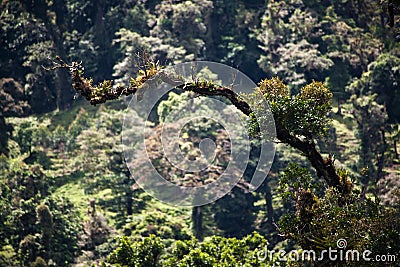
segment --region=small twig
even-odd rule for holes
[[[42,65],[42,68],[46,70],[47,71],[63,68],[71,68],[71,65],[69,65],[62,60],[59,56],[56,56],[54,60],[50,58],[48,58],[53,64],[53,66],[51,67],[46,67]],[[81,62],[78,64],[80,65],[83,63]],[[56,60],[58,61],[60,62],[56,62]]]
[[[239,71],[237,70],[234,72],[232,72],[232,81],[230,85],[229,86],[230,89],[233,90],[235,84],[234,84],[237,77],[237,75]]]
[[[281,229],[276,223],[274,219],[272,222],[273,227],[274,225],[277,231],[278,231],[278,235],[282,237],[286,237],[286,236]]]

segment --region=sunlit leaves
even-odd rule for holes
[[[289,91],[286,85],[277,77],[272,77],[274,78],[262,80],[259,84],[259,89],[265,98],[273,102],[279,98],[283,98],[289,95]]]
[[[290,95],[286,85],[278,78],[273,78],[271,79],[266,79],[259,83],[259,90],[268,101],[275,120],[278,121],[294,135],[298,135],[310,140],[314,137],[321,136],[326,133],[329,120],[327,116],[330,111],[332,94],[328,88],[323,83],[314,81],[308,84],[302,88],[300,93],[296,95]],[[255,126],[250,126],[255,129]]]
[[[132,243],[127,237],[122,237],[119,242],[119,246],[117,248],[109,257],[108,262],[115,264],[122,267],[141,267],[152,266],[154,267],[161,266],[159,263],[159,258],[165,246],[161,243],[161,239],[152,235],[144,238],[140,241]]]
[[[257,257],[264,252],[268,243],[264,237],[256,232],[241,239],[213,236],[200,243],[195,240],[177,241],[172,244],[172,251],[165,250],[162,240],[152,235],[144,238],[138,241],[132,241],[126,237],[122,237],[117,248],[110,256],[107,262],[117,266],[126,267],[130,266],[139,267],[158,266],[171,267],[175,266],[184,267],[226,267],[231,266],[262,267],[273,266],[273,263],[268,258],[263,260]]]
[[[333,95],[328,88],[325,87],[323,83],[314,81],[313,82],[301,88],[301,92],[299,96],[301,99],[314,101],[316,105],[321,107],[325,107],[327,113],[331,107],[330,104],[331,99]]]

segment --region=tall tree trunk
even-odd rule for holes
[[[338,97],[338,106],[337,115],[342,116],[341,100],[341,99],[342,98]]]
[[[194,234],[198,241],[202,241],[203,239],[203,227],[202,222],[203,224],[203,218],[202,207],[193,207],[192,212],[192,217]]]
[[[67,26],[65,20],[65,12],[67,12],[66,4],[61,1],[55,1],[54,5],[55,9],[56,17],[56,26],[49,21],[46,22],[46,27],[50,33],[56,49],[57,54],[63,59],[67,59],[67,55],[64,48],[63,39],[62,33],[67,30]],[[56,72],[57,78],[56,84],[57,88],[57,109],[64,109],[68,108],[73,98],[73,91],[71,87],[66,83],[70,83],[70,80],[66,72],[59,70]]]
[[[126,209],[127,215],[132,215],[133,213],[133,207],[132,209],[133,203],[133,198],[132,198],[133,196],[132,191],[129,185],[129,188],[126,189]]]
[[[8,143],[9,135],[10,137],[11,126],[6,123],[5,118],[1,112],[0,110],[0,155],[3,154],[4,154],[7,156],[9,152],[8,149]]]
[[[95,0],[95,6],[97,6],[96,12],[93,19],[94,21],[94,34],[95,32],[94,40],[96,45],[99,46],[98,65],[97,75],[100,77],[106,77],[111,75],[113,65],[112,62],[112,56],[110,52],[111,45],[111,41],[105,24],[105,12],[107,1],[103,0]]]
[[[212,11],[209,11],[205,16],[204,20],[207,30],[205,36],[206,41],[206,45],[207,49],[206,50],[206,54],[207,58],[213,58],[215,53],[214,49],[210,49],[213,47],[215,47],[214,44],[213,30],[214,31],[212,16]]]
[[[63,45],[63,37],[59,25],[53,24],[46,11],[48,7],[44,0],[40,1],[33,1],[32,5],[28,3],[25,3],[26,7],[32,11],[38,19],[42,20],[45,26],[47,33],[50,35],[51,39],[54,43],[54,47],[56,51],[57,55],[64,59],[68,58]],[[67,73],[60,69],[56,69],[56,78],[55,82],[56,92],[56,104],[58,109],[63,109],[68,108],[73,98],[73,91],[70,85],[71,81]],[[56,14],[60,12],[57,10]]]
[[[125,197],[125,206],[127,215],[132,215],[133,213],[133,196],[132,185],[132,181],[130,178],[130,174],[128,170],[125,174],[126,177],[123,182],[124,183]]]
[[[385,153],[387,149],[387,145],[386,141],[385,132],[384,130],[381,130],[382,145],[381,150],[381,154],[378,160],[377,165],[378,165],[377,167],[376,184],[383,176],[383,169],[385,165]]]
[[[268,223],[268,227],[272,227],[273,227],[274,217],[274,211],[272,203],[272,196],[271,189],[269,185],[268,181],[265,181],[264,189],[265,195],[266,207]],[[272,229],[274,228],[270,228]]]
[[[395,22],[394,15],[394,5],[393,0],[389,0],[388,3],[387,9],[389,20],[388,24],[391,28],[394,27]]]

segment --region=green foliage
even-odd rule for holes
[[[258,253],[260,250],[264,250],[268,243],[266,239],[257,233],[253,233],[242,238],[242,239],[218,237],[219,236],[211,236],[201,243],[198,243],[194,241],[177,242],[172,252],[172,257],[166,260],[164,266],[245,266],[268,266],[269,262],[264,262],[257,258]]]
[[[75,207],[66,199],[56,198],[49,196],[50,179],[46,175],[40,165],[33,165],[29,166],[17,159],[7,159],[8,167],[4,171],[1,181],[1,191],[0,202],[3,204],[1,210],[2,214],[1,225],[4,230],[0,231],[1,243],[5,253],[7,250],[7,246],[11,246],[16,253],[15,258],[4,259],[7,261],[21,261],[24,266],[28,266],[32,263],[39,257],[49,260],[50,259],[59,266],[66,266],[73,261],[76,252],[78,248],[78,239],[81,227],[79,222],[80,220],[74,209]],[[38,260],[38,264],[42,261]]]
[[[223,231],[224,236],[241,238],[246,235],[250,234],[254,229],[255,216],[257,209],[254,205],[256,197],[250,193],[245,193],[242,189],[234,188],[229,194],[218,200],[211,206],[211,208],[215,222],[217,227]]]
[[[279,78],[264,79],[259,85],[259,91],[268,102],[276,123],[278,123],[288,130],[294,136],[299,135],[311,140],[312,138],[324,136],[327,132],[327,127],[330,120],[327,116],[331,109],[331,102],[332,94],[328,88],[323,83],[314,81],[301,88],[301,92],[296,95],[290,95],[287,88]],[[262,110],[257,110],[256,113],[263,114]],[[253,97],[257,98],[257,92],[255,92]],[[256,127],[250,126],[250,130]],[[263,110],[263,105],[259,108]]]
[[[368,198],[364,198],[360,196],[358,191],[354,191],[350,197],[346,200],[346,204],[343,204],[343,196],[334,189],[329,187],[325,192],[321,191],[321,187],[313,181],[312,177],[307,170],[291,164],[288,169],[284,172],[280,181],[280,185],[282,197],[291,201],[294,206],[293,211],[282,217],[279,222],[279,230],[289,238],[294,240],[304,249],[313,249],[316,251],[336,247],[336,243],[340,238],[344,238],[348,243],[346,249],[351,249],[362,251],[369,249],[376,255],[380,253],[397,255],[398,247],[391,244],[395,240],[399,240],[400,236],[400,232],[398,227],[393,227],[388,225],[386,219],[398,226],[399,217],[395,215],[396,209],[382,206],[378,201],[374,201]],[[391,238],[385,239],[377,237],[379,231],[389,234]]]
[[[274,77],[274,78],[262,80],[259,84],[259,89],[260,91],[267,100],[273,102],[279,99],[284,98],[289,95],[289,91],[287,87],[278,77]]]
[[[177,241],[173,244],[171,252],[165,252],[162,240],[153,235],[134,242],[125,237],[121,238],[117,247],[106,261],[114,266],[185,266],[191,266],[195,267],[202,266],[216,266],[220,267],[233,266],[272,266],[273,262],[264,261],[258,258],[259,252],[265,250],[268,243],[264,237],[254,232],[254,233],[246,236],[241,239],[212,236],[201,243],[195,240]]]
[[[17,253],[11,245],[7,245],[0,248],[0,265],[3,266],[16,266],[20,265],[20,263],[16,258]]]
[[[319,182],[314,180],[308,169],[301,167],[294,163],[289,163],[288,167],[284,170],[280,177],[279,184],[279,188],[278,190],[281,194],[282,198],[286,201],[291,201],[289,200],[295,201],[297,195],[300,191],[304,190],[308,190],[312,191],[316,195],[320,194],[322,189],[322,184]]]
[[[69,266],[73,262],[84,265],[96,264],[116,246],[107,239],[116,232],[126,234],[138,241],[125,240],[120,253],[113,252],[117,266],[267,266],[274,263],[255,261],[253,251],[266,245],[265,239],[257,234],[252,235],[252,244],[245,235],[255,229],[268,234],[273,246],[279,240],[278,231],[298,247],[320,249],[335,245],[339,237],[346,238],[350,248],[369,249],[376,254],[399,253],[399,212],[394,192],[398,184],[397,154],[399,139],[397,128],[400,115],[398,35],[399,30],[397,1],[326,1],[303,0],[265,1],[258,0],[100,1],[1,1],[0,8],[0,155],[0,191],[0,266]],[[97,103],[135,92],[140,96],[143,83],[160,71],[160,66],[196,59],[218,61],[237,67],[255,80],[278,75],[287,85],[277,78],[263,80],[250,102],[258,103],[261,94],[268,101],[277,124],[286,136],[304,146],[320,148],[325,153],[335,154],[321,163],[338,167],[335,172],[345,184],[351,174],[362,180],[353,179],[355,189],[345,197],[316,178],[308,169],[316,164],[305,162],[309,156],[280,144],[270,179],[258,193],[246,194],[236,187],[230,195],[203,209],[204,236],[218,234],[242,239],[210,237],[201,243],[190,239],[190,211],[166,208],[138,190],[125,165],[121,139],[122,111],[108,104],[93,108],[84,105],[77,96],[72,95],[71,82],[64,70],[46,71],[41,67],[48,65],[48,58],[57,56],[66,62],[83,60],[85,67],[74,65],[75,77],[82,77],[85,72],[91,79],[73,80],[95,89],[84,95]],[[199,138],[210,137],[215,141],[228,140],[225,134],[218,132],[221,125],[199,120],[182,129],[181,148],[191,157],[198,155]],[[172,94],[157,107],[161,123],[168,123],[168,112],[197,113],[208,108],[199,98],[194,98],[192,105],[187,105],[192,93]],[[211,182],[215,176],[185,174],[180,178],[180,171],[162,165],[163,158],[156,158],[158,171],[174,173],[172,178],[181,182]],[[212,93],[218,81],[208,69],[203,71],[191,84]],[[258,118],[269,118],[265,111],[255,109],[248,120],[252,137],[269,137],[268,133],[261,133]],[[330,114],[332,96],[328,86],[340,101],[338,115]],[[143,58],[145,49],[156,56],[149,66]],[[229,154],[219,154],[218,161],[225,167]],[[144,156],[138,154],[137,173],[145,173],[140,164]],[[331,118],[335,135],[326,135]],[[155,134],[159,133],[158,121],[152,118]],[[96,211],[87,205],[90,198],[96,203]],[[390,2],[395,4],[393,18],[390,14]],[[279,179],[282,195],[275,194]],[[332,145],[322,146],[324,135]],[[136,137],[137,128],[133,127],[128,133]],[[149,144],[159,147],[155,137]],[[272,223],[279,220],[278,230]],[[299,162],[304,168],[289,163]]]
[[[177,212],[173,216],[159,210],[157,213],[145,212],[141,214],[137,214],[129,218],[127,218],[124,226],[123,231],[125,235],[132,236],[136,238],[141,237],[146,237],[151,235],[155,235],[165,240],[171,239],[178,240],[182,240],[189,239],[191,235],[189,227],[188,227],[181,221],[183,216]]]
[[[37,218],[41,229],[42,239],[45,246],[48,246],[50,243],[51,236],[53,233],[53,229],[54,225],[53,220],[53,216],[50,211],[48,206],[44,204],[39,204],[36,208]]]
[[[54,198],[50,197],[50,198],[45,199],[44,203],[48,206],[51,213],[48,218],[49,220],[51,216],[53,220],[53,225],[52,229],[44,229],[42,233],[42,239],[51,230],[52,234],[49,246],[50,255],[49,256],[54,262],[60,266],[68,266],[69,263],[73,262],[77,254],[79,248],[78,245],[79,238],[82,233],[82,228],[78,214],[73,204],[68,199],[62,198]],[[50,220],[45,223],[51,223]]]
[[[384,106],[375,102],[376,95],[372,96],[362,96],[358,98],[352,97],[354,109],[354,116],[357,122],[358,128],[357,134],[360,140],[360,154],[359,171],[362,175],[362,179],[361,181],[364,187],[364,195],[373,180],[377,181],[383,177],[383,170],[385,163],[385,153],[387,149],[385,133],[388,116],[387,115]]]
[[[378,12],[378,3],[374,1],[360,3],[356,5],[351,1],[317,3],[313,1],[289,1],[269,2],[261,19],[261,28],[254,30],[264,53],[259,56],[258,63],[262,69],[271,75],[278,75],[287,81],[293,89],[297,89],[314,79],[323,80],[327,79],[334,92],[344,92],[344,88],[353,76],[359,76],[378,55],[378,49],[382,46],[382,42],[379,38],[381,34],[389,34],[388,30],[381,27]]]
[[[302,1],[282,1],[280,2],[271,2],[263,15],[261,24],[262,26],[257,32],[257,36],[265,53],[260,56],[258,63],[263,70],[273,75],[278,75],[283,78],[295,89],[297,89],[312,79],[322,79],[324,71],[334,64],[330,59],[323,56],[319,49],[319,43],[314,43],[319,28],[318,17],[306,10],[305,5]]]
[[[30,267],[44,267],[48,266],[46,262],[43,258],[39,257],[37,257],[34,262],[33,261],[30,265]]]
[[[313,81],[312,83],[308,84],[302,88],[299,97],[304,100],[314,101],[317,106],[319,106],[322,110],[322,112],[329,112],[331,108],[330,102],[332,97],[332,94],[330,90],[322,83]]]
[[[136,242],[132,242],[126,237],[122,237],[119,241],[118,247],[116,249],[109,257],[108,260],[109,263],[114,264],[113,266],[127,267],[135,266],[134,267],[160,266],[159,262],[159,258],[161,254],[164,247],[159,238],[153,235],[148,236],[150,237],[145,237],[141,240]]]
[[[167,59],[182,60],[182,59],[187,60],[197,58],[203,54],[204,40],[207,27],[204,22],[204,18],[211,12],[212,2],[207,0],[195,0],[193,1],[184,1],[171,5],[166,2],[162,2],[158,7],[157,19],[154,27],[151,31],[152,35],[161,38],[167,46],[163,45],[167,49],[169,45],[173,49],[172,51],[164,50],[162,46],[155,44],[151,46],[152,52],[161,56],[165,54]],[[178,48],[183,49],[184,53],[172,53]]]
[[[349,87],[349,91],[358,95],[377,95],[376,101],[380,104],[384,104],[387,110],[390,122],[398,122],[398,118],[400,117],[399,103],[398,101],[400,93],[399,92],[399,85],[400,83],[399,76],[400,71],[398,66],[400,65],[400,59],[396,50],[392,53],[394,54],[386,53],[382,54],[373,62],[368,66],[368,72],[363,73],[363,74],[359,80],[355,80]]]
[[[2,112],[3,116],[18,116],[22,115],[28,111],[30,107],[26,100],[26,96],[24,94],[24,90],[21,84],[17,81],[12,78],[2,78],[0,81],[0,105]]]

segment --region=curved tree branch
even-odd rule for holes
[[[131,95],[136,93],[141,90],[146,81],[162,81],[174,86],[180,90],[194,92],[202,96],[221,96],[226,98],[246,116],[250,116],[253,112],[249,105],[244,99],[227,87],[216,85],[210,82],[186,82],[181,79],[175,79],[164,72],[159,65],[151,61],[146,66],[145,71],[139,71],[139,76],[135,79],[131,78],[130,85],[127,87],[122,85],[114,86],[113,81],[106,80],[96,85],[92,85],[93,80],[83,77],[83,68],[81,63],[74,62],[69,65],[58,58],[59,63],[55,62],[54,67],[46,69],[68,68],[72,77],[74,90],[79,93],[93,105],[104,103],[109,100],[117,99],[122,95]],[[351,183],[347,181],[346,177],[341,177],[337,172],[331,157],[324,159],[321,154],[317,149],[314,141],[308,138],[304,140],[290,132],[290,130],[282,124],[280,119],[274,114],[277,138],[282,142],[302,152],[307,158],[316,171],[318,176],[324,178],[328,186],[337,188],[340,193],[347,194],[351,192]]]

